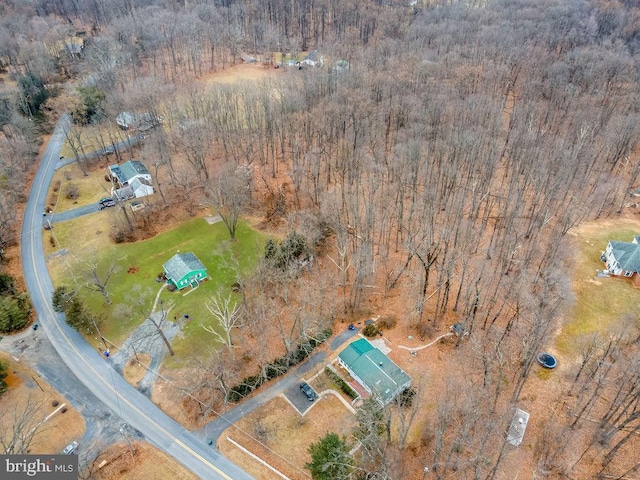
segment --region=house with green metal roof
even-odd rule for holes
[[[206,267],[200,261],[193,253],[179,253],[175,255],[163,265],[163,268],[168,284],[175,286],[179,290],[188,286],[197,287],[201,281],[207,277]]]
[[[626,242],[611,240],[608,243],[605,251],[601,256],[601,260],[606,263],[607,269],[609,274],[618,276],[631,277],[635,286],[640,286],[640,236],[635,235],[632,242]]]
[[[363,338],[349,344],[339,355],[337,360],[364,389],[385,405],[389,403],[399,394],[408,388],[411,383],[411,378],[385,354],[373,346],[367,339]]]

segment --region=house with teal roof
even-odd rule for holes
[[[611,240],[608,243],[606,249],[601,256],[601,260],[606,264],[608,273],[612,275],[628,277],[632,278],[634,286],[640,286],[640,236],[634,235],[632,242],[626,242]]]
[[[369,393],[377,398],[383,405],[387,405],[399,394],[411,386],[411,378],[385,354],[374,346],[366,339],[362,338],[349,344],[338,356],[338,363],[345,368],[354,379]]]
[[[175,255],[163,265],[164,273],[168,284],[175,286],[179,290],[188,286],[197,287],[201,281],[207,277],[206,268],[194,254],[190,253],[179,253]]]

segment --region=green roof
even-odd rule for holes
[[[621,269],[628,271],[640,272],[640,245],[636,243],[630,242],[612,241],[610,243],[612,248],[612,252],[615,259],[620,265]]]
[[[365,386],[385,404],[389,403],[396,395],[410,386],[411,378],[387,356],[365,339],[363,338],[349,344],[339,355],[341,361]]]
[[[167,277],[177,282],[190,273],[197,270],[206,270],[206,268],[194,254],[189,252],[190,253],[179,253],[175,255],[163,265],[163,268]]]

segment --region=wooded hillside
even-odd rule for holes
[[[620,214],[638,177],[640,9],[634,1],[561,0],[419,1],[320,0],[308,1],[125,1],[35,0],[28,3],[4,0],[0,5],[0,63],[5,73],[0,101],[1,143],[0,247],[16,242],[14,203],[23,200],[6,179],[25,187],[24,171],[33,163],[36,132],[28,118],[43,110],[42,128],[70,104],[81,109],[87,123],[112,122],[119,111],[150,112],[164,120],[143,147],[142,158],[155,166],[160,196],[154,208],[179,205],[190,211],[203,202],[224,214],[251,214],[284,233],[301,232],[323,266],[312,274],[326,276],[316,281],[335,293],[335,302],[301,320],[284,343],[286,350],[335,319],[351,319],[369,313],[368,298],[402,296],[395,316],[422,337],[429,337],[458,321],[471,333],[464,348],[465,378],[451,383],[420,439],[431,453],[425,464],[440,465],[435,478],[447,478],[455,470],[460,478],[499,478],[506,442],[485,439],[501,438],[502,412],[518,401],[538,354],[560,327],[572,304],[570,255],[566,233],[581,222]],[[555,426],[553,439],[570,438],[584,415],[596,415],[597,431],[578,435],[576,451],[552,451],[546,446],[536,453],[536,469],[551,476],[571,472],[620,476],[640,465],[615,456],[629,441],[639,445],[637,336],[620,335],[615,343],[616,361],[601,344],[584,361],[590,375],[578,373],[566,404],[577,420]],[[287,294],[309,278],[293,275],[268,280],[272,298],[259,297],[263,281],[248,278],[246,292],[255,292],[253,316],[269,319],[290,302]],[[244,60],[260,62],[270,72],[260,81],[209,83],[206,76]],[[381,478],[394,478],[394,464],[378,457],[361,467]],[[323,66],[286,66],[284,58],[302,59],[313,49],[323,58]],[[606,384],[614,378],[617,385],[634,385],[626,394],[607,393],[592,384],[597,377]],[[84,38],[84,48],[77,54],[56,48],[71,37]],[[42,87],[53,99],[41,105],[33,100]],[[610,400],[611,410],[598,403],[603,395]]]

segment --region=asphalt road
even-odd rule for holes
[[[196,436],[169,417],[116,373],[102,356],[83,340],[81,335],[66,324],[64,316],[53,311],[50,301],[53,287],[47,268],[42,247],[42,215],[46,200],[47,191],[57,164],[64,139],[64,129],[69,127],[69,117],[64,115],[58,123],[46,149],[33,182],[31,192],[25,209],[21,239],[21,256],[25,279],[39,322],[59,355],[77,378],[100,400],[125,422],[143,434],[146,439],[182,464],[203,479],[219,479],[238,480],[253,478]]]

